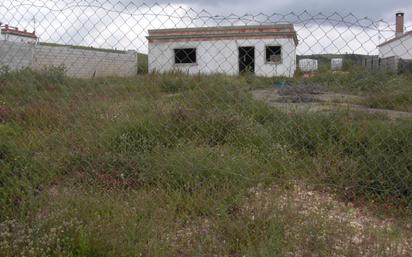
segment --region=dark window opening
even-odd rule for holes
[[[255,48],[253,47],[239,47],[239,72],[242,73],[246,73],[251,72],[249,73],[254,73],[255,67],[255,56],[254,51],[255,53]]]
[[[174,49],[175,59],[175,63],[178,64],[185,64],[196,63],[196,48],[184,48],[180,49]]]
[[[271,63],[281,63],[282,59],[281,58],[281,46],[266,46],[266,62]]]

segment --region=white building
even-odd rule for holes
[[[332,58],[331,61],[331,70],[341,70],[343,67],[343,59],[341,58]]]
[[[190,74],[203,73],[223,73],[233,75],[248,71],[260,76],[282,76],[293,77],[296,67],[296,47],[298,42],[296,33],[292,24],[279,24],[277,25],[213,27],[197,28],[171,29],[149,30],[148,40],[149,44],[149,71],[164,72],[179,70]]]
[[[25,30],[20,30],[16,27],[12,27],[8,25],[5,25],[0,27],[0,40],[14,42],[30,43],[34,44],[36,43],[38,38],[37,37],[34,31],[33,32],[29,32]]]
[[[314,59],[303,59],[299,60],[299,69],[303,72],[314,72],[318,70],[318,60]]]
[[[404,32],[404,14],[400,12],[396,14],[396,32],[395,37],[379,45],[378,44],[379,53],[379,57],[381,58],[394,57],[392,56],[398,57],[402,59],[407,59],[412,60],[412,31]]]

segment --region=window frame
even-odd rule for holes
[[[265,64],[270,64],[275,65],[282,64],[283,62],[283,49],[282,45],[276,44],[268,44],[270,45],[265,45],[264,52],[264,58]],[[279,47],[280,49],[280,60],[278,61],[268,61],[267,56],[267,48],[269,48],[270,47]]]
[[[173,65],[181,66],[184,65],[196,65],[198,64],[197,47],[186,47],[182,46],[184,47],[179,47],[173,48]],[[180,63],[176,62],[176,50],[185,50],[188,49],[194,49],[195,53],[195,62],[185,63]]]

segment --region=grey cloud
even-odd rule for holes
[[[148,4],[158,3],[162,4],[166,3],[183,4],[187,5],[197,10],[205,9],[212,14],[217,14],[226,15],[232,13],[242,15],[246,13],[258,13],[262,12],[266,14],[277,13],[287,13],[292,12],[299,13],[307,10],[312,14],[316,14],[320,12],[327,14],[331,14],[335,12],[345,15],[352,13],[358,17],[367,17],[374,20],[378,20],[383,19],[390,23],[394,23],[394,13],[399,10],[405,12],[407,21],[412,23],[412,4],[410,0],[321,0],[246,0],[179,0],[175,1],[161,0],[159,1],[148,0],[144,1],[133,1],[136,5],[144,2]],[[129,0],[121,0],[125,3],[130,2]]]
[[[263,22],[277,22],[282,20],[294,23],[300,42],[298,49],[298,53],[349,53],[376,54],[376,45],[388,39],[393,37],[394,14],[396,10],[401,9],[406,12],[407,19],[412,18],[412,6],[407,1],[401,0],[394,2],[382,2],[376,3],[370,0],[358,3],[353,0],[344,0],[340,1],[312,0],[300,1],[294,0],[274,1],[262,0],[248,1],[244,0],[236,1],[198,0],[192,1],[182,0],[172,2],[173,6],[163,5],[171,1],[160,0],[154,9],[142,7],[142,2],[134,1],[130,6],[130,0],[122,0],[120,4],[115,0],[38,0],[46,6],[33,4],[27,0],[5,0],[0,6],[0,19],[23,28],[32,29],[33,25],[33,17],[36,17],[37,25],[36,30],[40,36],[41,40],[65,44],[75,44],[106,48],[133,49],[143,52],[147,52],[147,42],[146,37],[148,29],[195,26],[232,25],[248,24],[248,20]],[[204,17],[200,17],[188,10],[188,6],[199,12],[203,9],[208,10]],[[377,20],[382,18],[389,23],[379,23],[378,29],[370,19]],[[272,13],[286,14],[292,12],[298,14],[285,17]],[[247,13],[252,14],[264,13],[264,15],[251,16],[242,16]],[[229,13],[235,13],[234,19],[226,19]],[[148,5],[155,5],[154,0],[145,0]],[[339,12],[327,20],[325,16],[335,12]],[[26,1],[26,5],[20,5],[20,1]],[[340,24],[343,16],[346,24]],[[345,16],[352,12],[355,16]],[[210,17],[214,15],[224,15],[219,17]],[[56,6],[55,2],[64,2]],[[175,8],[181,4],[184,8]],[[308,13],[300,14],[307,9]],[[364,20],[365,15],[371,18]],[[326,15],[318,15],[319,11]],[[226,18],[223,22],[222,16]]]

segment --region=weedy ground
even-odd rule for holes
[[[390,120],[381,116],[343,111],[328,113],[285,113],[252,98],[251,90],[271,87],[285,80],[292,85],[309,84],[322,86],[334,91],[362,95],[366,106],[405,111],[412,111],[412,77],[389,74],[370,74],[357,70],[341,73],[326,72],[308,79],[262,78],[250,76],[233,77],[220,75],[145,74],[130,78],[109,78],[89,80],[67,78],[60,69],[51,68],[40,72],[26,70],[2,73],[0,79],[0,256],[361,256],[407,256],[412,251],[410,209],[412,205],[412,122],[408,120]]]

